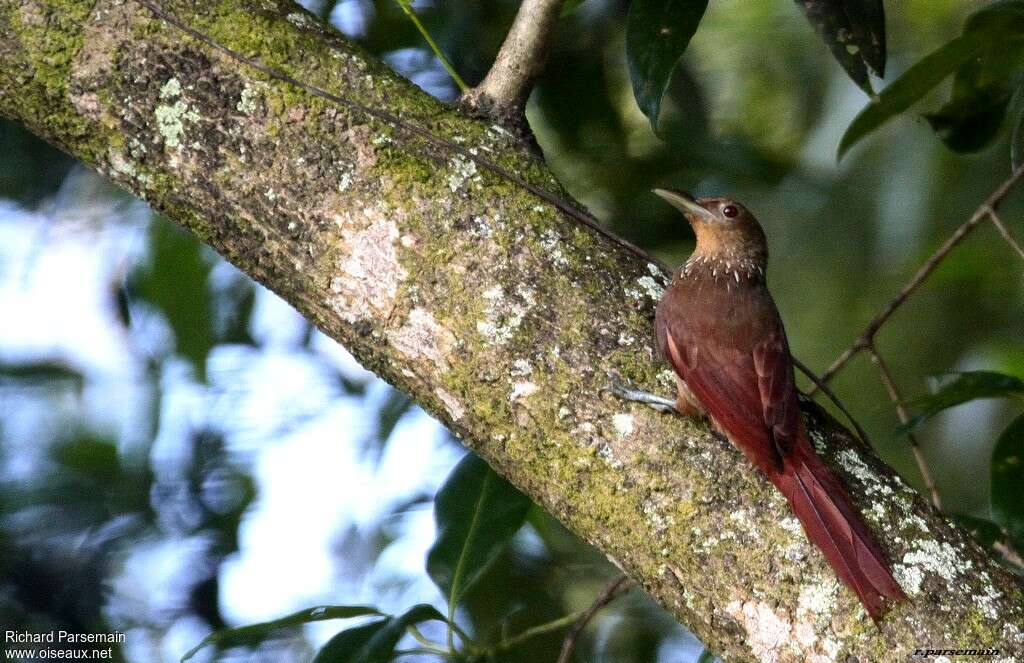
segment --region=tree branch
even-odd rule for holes
[[[461,93],[465,93],[470,89],[467,85],[421,21],[412,6],[412,0],[395,0],[399,6],[420,33],[422,37],[430,49],[457,86]]]
[[[880,379],[895,407],[899,419],[904,426],[910,420],[905,402],[896,385],[892,375],[877,349],[875,338],[881,328],[961,241],[986,218],[990,220],[1007,244],[1024,259],[1024,251],[998,216],[997,208],[1024,174],[1024,167],[1019,167],[977,208],[970,218],[955,230],[952,234],[926,261],[888,304],[872,318],[865,329],[850,346],[846,348],[820,378],[809,392],[810,397],[820,389],[827,392],[827,383],[839,371],[860,351],[865,351],[878,369]],[[942,509],[941,498],[916,436],[913,432],[908,432],[907,437],[922,479],[936,508]],[[854,421],[859,434],[864,440],[864,434]]]
[[[822,381],[826,383],[860,351],[868,348],[878,331],[957,245],[986,218],[990,218],[1013,248],[1019,249],[1008,232],[995,214],[1000,205],[1024,174],[1024,165],[1016,169],[975,211],[970,218],[955,230],[950,236],[925,262],[889,303],[873,317],[864,330],[850,346],[846,348],[827,370],[821,376]]]
[[[145,199],[288,301],[320,329],[341,342],[367,367],[414,398],[499,471],[583,538],[615,558],[637,582],[715,651],[733,660],[901,660],[918,647],[1000,647],[1008,656],[1024,647],[1024,584],[937,512],[820,409],[808,404],[808,431],[879,537],[912,601],[899,605],[877,629],[802,533],[784,500],[737,451],[700,422],[665,416],[600,395],[615,374],[647,390],[662,384],[651,338],[653,308],[669,275],[536,192],[561,192],[549,170],[507,134],[438,103],[291,4],[243,0],[151,0],[170,16],[264,66],[257,68],[159,18],[133,0],[0,0],[0,111]],[[444,146],[450,142],[499,166],[529,187]],[[421,128],[408,132],[385,120],[389,115]],[[350,105],[313,93],[324,89]]]
[[[853,427],[861,442],[865,445],[869,447],[873,446],[866,432],[849,411],[845,405],[825,382],[800,360],[796,357],[792,355],[792,360],[794,367],[806,376],[812,383],[812,390],[808,396],[808,398],[812,397],[815,392],[820,391],[827,396]]]
[[[872,362],[878,369],[880,378],[890,398],[894,405],[901,424],[906,425],[911,421],[906,408],[905,400],[900,392],[888,367],[872,342],[867,346],[866,350]],[[937,509],[942,509],[941,498],[916,436],[913,432],[907,431],[907,438],[926,489],[931,497],[931,501]]]
[[[601,610],[612,602],[622,594],[630,590],[634,585],[627,576],[620,576],[605,586],[588,609],[583,614],[568,632],[564,640],[557,663],[570,663],[574,651],[578,640],[583,631],[596,615]]]
[[[997,213],[994,209],[990,208],[986,210],[991,221],[1004,240],[1019,257],[1024,259],[1024,250],[1014,237],[1010,231],[1001,220]]]
[[[480,84],[463,95],[463,102],[473,110],[508,125],[522,135],[531,135],[524,114],[525,106],[535,80],[543,68],[554,32],[565,0],[522,0],[519,10],[491,69]]]

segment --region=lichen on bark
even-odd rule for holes
[[[1024,644],[1024,589],[1020,580],[1000,567],[824,413],[808,405],[808,424],[827,461],[844,479],[892,558],[912,601],[897,607],[877,629],[806,539],[782,498],[703,422],[674,418],[617,401],[602,390],[615,378],[655,390],[666,390],[651,338],[653,308],[667,277],[659,269],[479,164],[407,131],[253,69],[159,19],[135,0],[0,0],[0,110],[143,198],[288,301],[325,332],[344,343],[366,367],[408,393],[490,463],[582,537],[614,557],[651,594],[718,653],[736,660],[807,661],[894,660],[919,647],[996,647],[1013,654]],[[229,47],[317,87],[390,113],[490,159],[538,187],[560,191],[546,166],[501,129],[470,118],[432,99],[289,2],[226,0],[204,3],[167,0],[159,8]]]

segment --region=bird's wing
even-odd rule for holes
[[[753,355],[748,351],[724,346],[709,338],[695,339],[668,327],[664,332],[668,357],[675,370],[715,421],[749,457],[766,471],[782,469],[782,457],[773,439],[772,428],[765,420],[766,407],[762,400],[762,384]]]
[[[780,328],[754,347],[752,355],[762,407],[763,420],[770,432],[777,451],[784,458],[794,446],[801,424],[791,356],[785,336],[780,324]]]

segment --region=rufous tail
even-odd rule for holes
[[[783,468],[773,479],[779,489],[787,498],[810,540],[820,548],[840,579],[855,592],[871,617],[877,622],[889,603],[905,600],[906,596],[894,578],[883,553],[838,481],[815,453],[804,433],[803,438],[784,459]]]

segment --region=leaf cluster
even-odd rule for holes
[[[366,622],[337,632],[316,654],[313,663],[384,663],[405,655],[431,654],[444,659],[467,661],[494,661],[533,638],[567,629],[581,617],[581,613],[574,613],[516,632],[504,632],[495,637],[474,637],[458,624],[457,610],[495,564],[527,521],[532,507],[531,501],[474,454],[468,453],[458,464],[435,496],[436,538],[427,555],[426,570],[448,605],[446,616],[429,604],[416,605],[397,615],[386,614],[375,607],[358,605],[334,605],[309,608],[272,621],[218,631],[205,638],[182,658],[185,662],[206,646],[226,648],[255,644],[277,631],[307,623],[334,619],[371,618]],[[436,642],[424,636],[419,627],[428,622],[440,622],[446,626],[447,642]],[[411,639],[416,645],[406,649],[399,649],[403,639]]]
[[[950,149],[959,152],[975,152],[989,145],[998,133],[1012,101],[1021,95],[1021,83],[1024,72],[1024,3],[1020,0],[1004,0],[979,10],[966,21],[962,34],[934,51],[914,65],[884,90],[854,119],[841,140],[838,153],[840,157],[861,139],[930,94],[939,84],[952,75],[953,83],[949,99],[940,109],[924,115],[931,127]],[[1016,167],[1020,160],[1020,125],[1022,117],[1019,109],[1014,120],[1013,160]]]
[[[948,100],[939,108],[923,115],[932,129],[949,148],[960,153],[976,152],[991,144],[1009,114],[1012,118],[1013,137],[1011,144],[1013,168],[1021,164],[1024,112],[1024,0],[1001,0],[977,11],[966,22],[963,33],[923,58],[875,96],[869,74],[884,75],[886,64],[885,12],[882,0],[796,0],[806,16],[852,81],[872,97],[871,102],[859,113],[847,129],[838,146],[838,158],[844,155],[860,140],[931,94],[948,77],[954,77]],[[662,105],[685,52],[702,19],[708,4],[707,0],[632,0],[627,21],[626,53],[634,95],[656,134],[671,139],[659,126]]]
[[[1019,572],[1024,572],[1024,568],[1017,567],[1018,554],[1012,551],[1024,550],[1024,413],[1020,413],[999,436],[994,447],[990,463],[990,512],[988,517],[958,515],[954,517],[988,547],[1000,546],[1002,551],[1011,550],[1011,555],[1004,554],[1000,556]],[[930,394],[917,400],[913,404],[918,413],[900,429],[904,434],[916,429],[940,413],[960,405],[981,399],[1002,398],[1019,402],[1024,401],[1024,380],[1012,375],[991,371],[971,371],[942,376],[936,389]]]
[[[658,133],[662,104],[672,79],[693,36],[696,32],[708,6],[708,0],[631,0],[627,22],[626,53],[634,95],[639,106],[649,120],[654,131]],[[872,71],[880,76],[884,74],[886,59],[885,16],[882,0],[797,0],[797,4],[828,47],[834,57],[856,84],[870,94],[872,90],[868,72]]]

